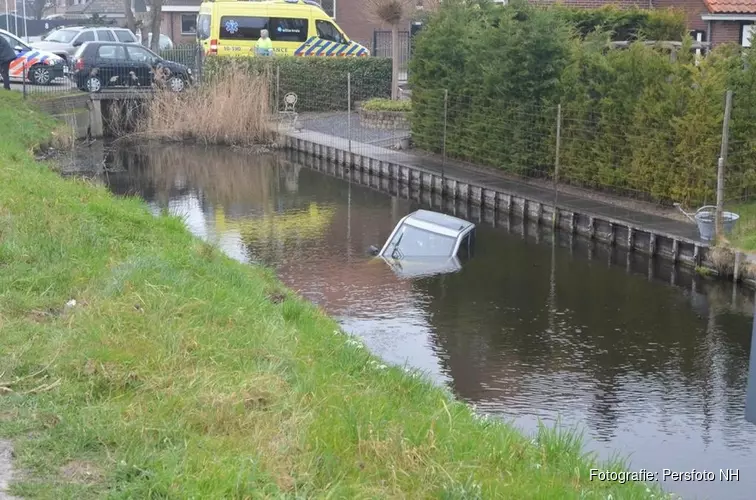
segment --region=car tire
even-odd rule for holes
[[[101,91],[103,86],[102,81],[99,77],[95,76],[91,76],[85,81],[85,86],[88,91],[92,93],[96,93]]]
[[[178,75],[173,75],[168,79],[166,83],[168,88],[172,91],[178,93],[185,91],[186,83],[185,79]]]
[[[33,83],[37,85],[51,85],[53,78],[52,73],[48,67],[37,65],[32,67],[29,73],[29,80]]]

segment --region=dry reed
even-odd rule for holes
[[[273,125],[270,98],[270,78],[264,74],[251,74],[248,70],[230,67],[203,85],[189,88],[180,95],[165,89],[158,91],[148,104],[137,125],[137,134],[146,138],[167,141],[194,141],[206,144],[216,144],[245,146],[257,144],[271,144],[275,138],[275,129]]]

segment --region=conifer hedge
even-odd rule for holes
[[[445,147],[449,156],[497,167],[519,175],[551,176],[554,168],[557,104],[562,104],[562,130],[559,180],[584,186],[628,194],[667,203],[675,201],[695,205],[714,200],[726,89],[734,90],[730,155],[727,172],[726,197],[756,193],[756,81],[756,51],[744,55],[734,46],[720,46],[696,65],[687,35],[675,60],[665,50],[635,42],[627,49],[610,49],[611,33],[602,29],[587,33],[576,31],[573,18],[564,15],[565,7],[540,8],[518,3],[503,8],[486,2],[448,0],[416,38],[410,69],[413,113],[411,119],[413,142],[422,149],[439,152]],[[674,33],[679,28],[675,15],[665,13],[646,25],[656,24],[660,33]]]

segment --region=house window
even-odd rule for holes
[[[741,45],[744,47],[751,47],[752,36],[756,29],[755,30],[756,25],[752,23],[748,24],[743,24],[741,30]]]
[[[194,14],[181,14],[181,35],[192,35],[196,34],[196,26],[197,16]]]

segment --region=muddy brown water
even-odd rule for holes
[[[221,246],[232,258],[272,266],[287,285],[326,309],[349,331],[362,337],[369,348],[389,362],[420,368],[485,413],[512,421],[527,433],[536,430],[539,420],[583,431],[587,448],[608,459],[618,454],[629,458],[629,470],[714,472],[715,480],[663,481],[664,488],[688,498],[747,499],[756,491],[756,426],[746,419],[746,392],[756,392],[756,367],[749,367],[754,309],[753,292],[704,279],[688,271],[521,222],[501,214],[495,222],[479,222],[475,254],[458,273],[403,280],[382,262],[371,260],[365,251],[371,244],[380,245],[400,218],[422,205],[288,162],[283,155],[258,155],[230,150],[179,146],[144,147],[113,150],[94,174],[115,193],[143,196],[153,211],[182,215],[192,232]],[[738,480],[720,480],[720,469],[738,469]]]

